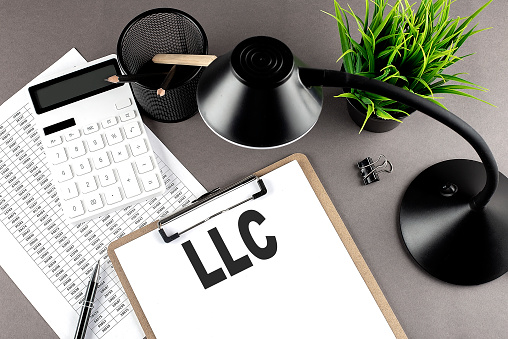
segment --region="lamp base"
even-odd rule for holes
[[[499,172],[499,185],[491,200],[483,210],[479,211],[472,210],[469,203],[474,196],[482,190],[486,180],[485,168],[482,163],[470,160],[457,159],[441,162],[428,168],[418,175],[409,186],[402,200],[400,211],[400,225],[402,237],[411,255],[427,272],[439,279],[450,283],[462,285],[476,285],[494,280],[508,271],[508,179]]]

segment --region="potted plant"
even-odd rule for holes
[[[489,28],[475,30],[477,25],[468,29],[470,23],[492,0],[486,3],[470,16],[451,19],[449,16],[451,4],[456,0],[421,0],[419,6],[409,4],[408,0],[399,0],[392,6],[388,5],[386,0],[366,0],[365,11],[363,19],[355,14],[350,7],[346,10],[335,0],[335,15],[327,13],[336,19],[341,43],[342,54],[338,60],[343,60],[342,68],[347,72],[372,78],[401,87],[428,99],[443,107],[435,95],[441,93],[460,95],[488,103],[462,90],[488,90],[462,78],[457,74],[444,74],[445,69],[469,55],[457,56],[457,51],[469,37]],[[345,89],[344,93],[336,96],[348,98],[348,111],[355,122],[364,129],[376,132],[383,132],[395,128],[407,116],[414,111],[409,107],[384,97],[355,89]],[[358,42],[353,39],[350,29],[350,22],[355,22],[362,40]]]

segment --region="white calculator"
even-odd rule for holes
[[[126,84],[113,84],[104,80],[110,76],[121,74],[115,55],[110,55],[33,86],[28,89],[36,116],[35,120],[43,143],[53,183],[57,188],[64,214],[72,224],[80,223],[140,201],[162,194],[165,189],[158,165],[148,139],[130,87]]]

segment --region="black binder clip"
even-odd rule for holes
[[[378,173],[383,172],[391,173],[393,170],[393,166],[391,162],[387,160],[385,156],[381,154],[377,160],[373,162],[371,157],[366,158],[360,162],[357,163],[358,168],[359,168],[364,184],[367,185],[380,180]],[[381,161],[381,159],[384,159],[381,164],[375,166],[375,164]]]

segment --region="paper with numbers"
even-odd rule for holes
[[[170,243],[165,243],[156,228],[151,225],[111,244],[108,251],[123,284],[133,290],[128,293],[148,338],[391,338],[405,338],[404,333],[382,293],[363,260],[356,258],[358,269],[338,234],[347,232],[342,222],[332,224],[329,216],[331,201],[326,210],[316,195],[298,161],[292,161],[261,176],[267,188],[267,194],[219,215],[198,226]],[[243,186],[212,201],[165,225],[164,230],[168,236],[184,229],[251,196],[260,189],[255,182]],[[335,221],[340,219],[333,208],[335,215],[330,214]],[[320,195],[326,194],[320,185]],[[359,255],[356,248],[351,252]],[[344,227],[340,232],[336,227]],[[348,234],[344,238],[352,240]]]
[[[99,286],[86,337],[106,339],[110,338],[141,339],[144,335],[130,304],[107,255],[107,247],[109,243],[159,217],[187,204],[206,191],[155,136],[150,130],[146,129],[167,189],[164,195],[123,209],[117,212],[75,226],[65,223],[56,191],[49,178],[49,170],[46,164],[44,151],[33,121],[33,113],[29,109],[26,87],[0,106],[0,264],[11,278],[57,334],[60,338],[73,338],[82,301],[91,271],[100,257],[102,262]],[[53,73],[86,62],[74,48],[46,71]]]

